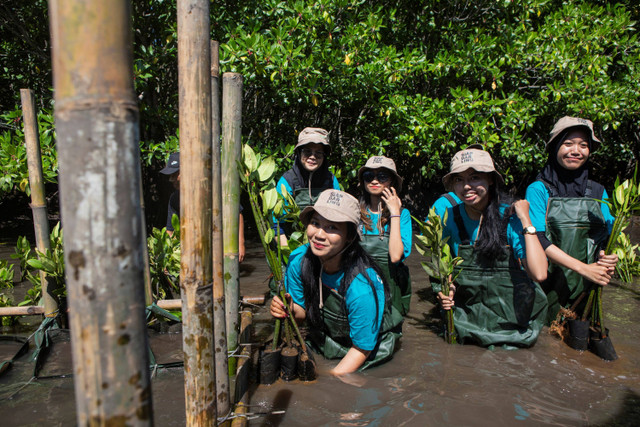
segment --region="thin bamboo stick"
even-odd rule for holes
[[[238,363],[238,373],[236,377],[235,395],[237,403],[234,412],[239,417],[233,418],[232,427],[247,426],[247,418],[243,415],[247,414],[247,409],[249,405],[249,377],[251,369],[251,352],[252,318],[252,312],[243,310],[240,314],[241,320],[239,339],[243,346],[240,359]]]
[[[43,253],[50,248],[49,229],[42,165],[37,116],[33,91],[29,89],[20,89],[23,114],[25,143],[27,156],[27,163],[29,174],[29,181],[31,193],[31,207],[33,216],[37,250]],[[49,287],[45,271],[40,271],[42,293],[46,316],[57,316],[58,302],[52,293],[56,290]]]
[[[227,338],[227,346],[230,353],[237,348],[238,340],[238,315],[239,281],[238,252],[239,254],[238,233],[240,193],[240,183],[237,168],[237,162],[241,157],[241,123],[242,101],[242,75],[235,73],[223,73],[222,104],[222,167],[225,171],[222,181],[223,201],[224,262]],[[229,362],[229,373],[234,375],[236,361],[232,358]]]
[[[212,236],[213,268],[214,327],[216,336],[215,341],[215,358],[217,401],[217,410],[218,418],[226,417],[231,411],[228,358],[227,354],[226,317],[223,261],[224,257],[222,208],[223,210],[222,194],[221,150],[220,137],[220,110],[219,77],[219,45],[217,41],[211,41],[211,96],[212,118],[212,183],[213,187],[212,196],[212,222],[213,232]]]
[[[178,0],[177,7],[178,37],[179,113],[181,163],[180,172],[181,265],[180,282],[183,304],[182,308],[186,425],[216,425],[216,386],[214,358],[213,290],[211,241],[212,235],[211,132],[211,107],[209,19],[209,0]]]
[[[78,425],[150,425],[153,421],[147,338],[144,314],[142,226],[141,214],[138,107],[133,85],[131,6],[128,1],[88,0],[51,0],[49,4],[53,67],[61,213],[64,229],[64,247]]]

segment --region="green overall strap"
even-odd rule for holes
[[[389,232],[385,231],[380,235],[378,230],[378,234],[367,234],[361,233],[361,245],[365,250],[376,262],[383,272],[391,293],[391,304],[404,316],[409,312],[411,296],[411,280],[408,267],[402,262],[394,264],[389,260]],[[361,227],[365,226],[361,223]]]

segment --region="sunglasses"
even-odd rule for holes
[[[302,149],[301,152],[304,157],[311,157],[312,155],[318,159],[323,159],[324,157],[324,151],[314,151],[310,149]]]
[[[366,183],[370,183],[371,182],[375,179],[376,180],[380,183],[385,183],[391,180],[391,175],[387,172],[383,171],[377,172],[375,172],[371,170],[367,170],[362,175],[363,179]]]

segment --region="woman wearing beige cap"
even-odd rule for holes
[[[546,314],[546,298],[539,285],[533,282],[546,279],[548,263],[534,230],[530,230],[529,206],[527,200],[520,200],[510,205],[503,202],[499,187],[504,183],[501,175],[496,171],[489,152],[473,148],[457,152],[451,162],[450,171],[443,179],[446,189],[454,191],[463,202],[448,209],[446,222],[443,229],[443,238],[447,238],[453,254],[460,256],[463,260],[454,273],[456,282],[448,296],[438,292],[438,298],[444,310],[454,309],[454,324],[460,342],[474,342],[482,346],[499,345],[530,346],[534,344],[543,325]]]
[[[595,135],[592,122],[584,119],[565,116],[556,123],[546,144],[548,155],[547,163],[534,182],[527,188],[526,199],[531,203],[531,218],[546,254],[552,264],[548,280],[542,284],[549,301],[548,323],[553,321],[562,307],[571,308],[580,316],[588,299],[583,296],[592,284],[607,285],[613,275],[617,261],[617,255],[605,255],[601,249],[606,243],[614,221],[607,205],[598,201],[608,198],[607,192],[602,185],[589,178],[589,155],[598,148],[600,141]],[[575,347],[580,343],[568,342]]]
[[[368,159],[365,165],[358,171],[359,185],[363,191],[360,200],[361,219],[360,232],[362,236],[362,245],[376,261],[383,271],[391,289],[392,304],[402,315],[406,315],[409,310],[411,295],[411,283],[408,268],[403,262],[411,253],[412,239],[412,230],[411,217],[409,211],[402,207],[402,203],[398,194],[402,188],[403,179],[397,174],[395,163],[392,159],[384,156],[375,156]]]
[[[388,287],[382,278],[382,273],[371,258],[360,245],[357,229],[360,219],[359,203],[353,196],[338,190],[327,190],[322,192],[313,207],[307,207],[301,214],[301,220],[305,226],[309,243],[296,249],[290,256],[285,278],[285,284],[290,312],[286,311],[280,298],[274,297],[270,306],[272,316],[280,318],[291,315],[298,324],[306,320],[309,327],[308,345],[328,359],[340,358],[341,362],[330,372],[335,375],[341,375],[383,363],[392,357],[396,342],[400,336],[402,317],[396,311],[392,311],[388,302]]]
[[[331,150],[328,133],[325,129],[308,127],[300,132],[295,150],[294,164],[277,182],[276,189],[281,195],[286,192],[293,197],[300,210],[312,205],[323,190],[332,188],[340,189],[338,181],[328,168],[328,163],[326,159],[329,155]],[[286,245],[287,241],[282,221],[280,224],[280,245]]]

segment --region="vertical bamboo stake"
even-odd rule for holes
[[[133,84],[131,9],[129,1],[95,0],[51,0],[49,4],[52,45],[61,213],[64,226],[64,246],[78,425],[106,426],[111,425],[152,425],[153,419],[146,329],[144,315],[142,225],[141,217],[138,109]]]
[[[186,425],[216,425],[216,393],[214,355],[213,295],[212,276],[212,258],[211,241],[212,237],[211,108],[209,17],[209,0],[179,0],[177,4],[180,149],[181,164],[180,171],[181,266],[180,279],[182,298],[183,345],[184,356]]]
[[[151,276],[148,249],[146,227],[146,218],[145,211],[144,194],[142,182],[140,178],[140,193],[141,209],[142,231],[143,229],[142,237],[144,268],[144,281],[145,301],[145,305],[148,306],[153,303],[153,298]]]
[[[222,167],[225,171],[222,182],[223,196],[224,265],[224,271],[226,306],[227,344],[229,351],[233,352],[237,348],[239,323],[238,317],[239,299],[239,267],[238,254],[239,250],[238,235],[240,184],[238,174],[237,161],[241,159],[241,123],[242,101],[242,76],[237,73],[223,73],[222,120]],[[229,362],[229,371],[232,376],[235,372],[236,359],[232,357]]]
[[[220,151],[220,108],[219,85],[219,45],[217,41],[211,41],[211,85],[212,125],[212,183],[213,187],[212,196],[212,219],[213,228],[212,241],[213,263],[213,304],[215,339],[215,363],[218,419],[228,415],[231,409],[229,386],[225,309],[224,273],[223,264],[224,251],[223,240],[222,207],[222,180]]]
[[[23,114],[24,130],[31,195],[31,206],[33,217],[37,251],[44,252],[50,248],[49,228],[43,176],[38,124],[33,91],[29,89],[20,89]],[[45,272],[40,270],[41,285],[46,317],[56,317],[58,308],[57,300],[53,295],[54,288],[50,290]]]

